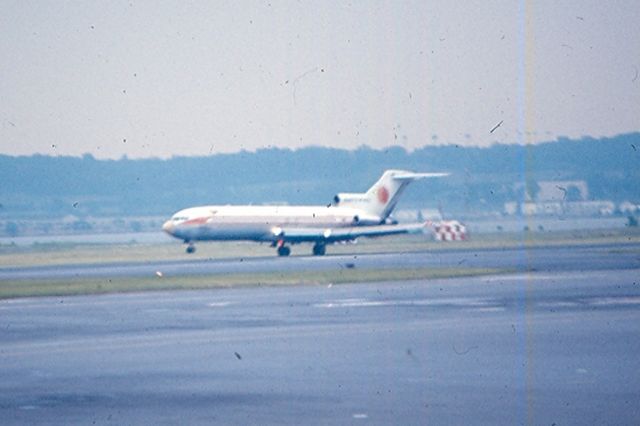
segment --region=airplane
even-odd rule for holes
[[[217,205],[194,207],[179,211],[163,224],[162,229],[169,235],[182,240],[187,244],[186,253],[195,253],[194,241],[222,241],[243,240],[269,243],[276,248],[278,256],[289,256],[291,252],[289,245],[301,243],[313,243],[312,254],[318,256],[326,255],[326,245],[338,242],[353,242],[360,237],[377,237],[390,235],[421,232],[428,224],[417,223],[401,225],[396,223],[390,216],[406,186],[414,180],[447,176],[449,173],[417,173],[400,170],[386,170],[377,182],[365,193],[338,193],[328,205],[308,206],[293,206]]]

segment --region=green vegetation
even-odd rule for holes
[[[303,271],[279,273],[245,273],[196,276],[182,276],[178,277],[158,276],[135,278],[106,278],[62,280],[20,280],[0,282],[0,299],[37,296],[52,296],[146,291],[224,288],[240,286],[324,285],[348,283],[393,281],[400,280],[423,280],[464,276],[495,274],[507,271],[497,269],[475,268],[428,268],[406,269],[347,269],[324,271]]]
[[[337,270],[314,272],[305,271],[281,273],[241,273],[174,277],[160,274],[146,277],[110,279],[106,278],[62,280],[49,279],[37,280],[12,280],[0,281],[0,298],[33,296],[123,292],[180,289],[216,288],[249,285],[321,285],[351,282],[398,280],[422,280],[438,278],[508,272],[504,270],[468,268],[365,269],[347,267]],[[39,266],[73,264],[105,264],[122,262],[143,264],[148,262],[178,260],[206,260],[230,258],[275,257],[275,250],[268,245],[245,242],[199,243],[197,253],[190,255],[184,254],[184,246],[178,243],[149,245],[141,244],[107,245],[53,244],[37,244],[29,247],[9,246],[0,246],[0,267]],[[588,231],[504,233],[484,234],[472,240],[446,243],[430,241],[419,235],[399,236],[382,239],[365,239],[359,244],[335,245],[328,247],[328,253],[352,256],[355,261],[359,255],[369,253],[433,251],[497,249],[522,246],[531,247],[545,247],[563,245],[615,244],[618,250],[637,250],[636,246],[624,247],[629,243],[640,243],[640,229],[628,228],[624,230],[594,230]],[[302,245],[293,247],[293,255],[309,255],[311,245]]]
[[[266,244],[260,244],[249,242],[205,242],[197,244],[197,253],[189,255],[185,253],[183,244],[176,242],[163,244],[115,244],[93,245],[62,243],[35,244],[27,247],[8,245],[0,246],[0,267],[35,266],[74,264],[102,264],[122,262],[139,263],[154,261],[183,260],[205,260],[234,258],[275,257],[275,249]],[[542,232],[530,231],[522,233],[509,233],[499,232],[491,234],[472,235],[470,241],[438,242],[427,239],[422,235],[413,235],[389,237],[380,239],[363,239],[357,244],[338,244],[327,247],[328,255],[336,254],[357,256],[361,254],[393,252],[404,252],[482,249],[498,249],[522,246],[535,247],[566,245],[615,244],[640,243],[640,228],[627,228],[615,230],[591,230],[556,232]],[[311,244],[293,245],[292,255],[311,255]]]
[[[535,145],[493,145],[489,147],[463,147],[458,145],[428,146],[409,152],[398,146],[377,150],[365,146],[352,150],[311,147],[294,150],[276,148],[203,157],[129,160],[98,160],[89,155],[82,157],[52,157],[37,155],[26,157],[0,156],[0,222],[15,222],[8,228],[0,228],[7,235],[20,234],[19,221],[24,218],[76,217],[78,222],[69,222],[69,228],[82,230],[87,227],[86,217],[167,216],[182,208],[202,204],[256,204],[287,201],[292,204],[313,204],[329,202],[337,192],[355,192],[366,190],[387,167],[423,171],[448,171],[452,176],[411,186],[403,197],[402,204],[424,207],[442,204],[448,214],[455,215],[480,211],[502,211],[505,201],[523,201],[525,192],[532,196],[537,194],[540,180],[583,180],[587,182],[591,199],[609,199],[615,202],[640,200],[640,168],[637,163],[640,158],[640,133],[635,132],[610,138],[570,140],[565,138]],[[566,199],[580,198],[570,187]]]

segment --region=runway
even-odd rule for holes
[[[636,251],[597,247],[562,255],[563,251],[536,254],[524,263],[526,270],[507,275],[420,281],[321,286],[254,288],[8,300],[0,301],[0,415],[3,424],[550,424],[636,424],[640,414],[640,271]],[[331,256],[324,258],[256,260],[256,268],[269,263],[334,262]],[[441,264],[460,262],[460,253],[449,253],[432,261]],[[469,263],[496,257],[489,252],[466,258]],[[376,255],[365,260],[378,266],[388,255]],[[432,255],[419,254],[412,262],[422,262]]]
[[[166,276],[204,275],[236,273],[311,271],[334,270],[347,267],[391,269],[435,267],[456,268],[490,268],[517,271],[556,271],[640,268],[640,245],[635,244],[619,245],[565,246],[534,248],[524,246],[504,249],[465,249],[429,251],[409,253],[386,253],[376,254],[311,256],[242,258],[196,260],[156,261],[141,263],[122,263],[31,267],[0,267],[0,280],[99,278],[154,276],[158,270]]]

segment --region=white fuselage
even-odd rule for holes
[[[218,205],[195,207],[182,210],[175,214],[162,226],[165,232],[188,243],[187,253],[193,253],[195,249],[192,242],[200,240],[243,240],[271,242],[278,250],[278,256],[288,256],[291,250],[286,244],[313,243],[313,255],[325,255],[325,245],[340,242],[354,241],[360,237],[376,237],[416,232],[420,232],[424,227],[420,224],[398,225],[388,218],[405,187],[413,180],[447,175],[443,173],[417,173],[400,170],[386,170],[378,180],[364,193],[339,193],[334,196],[332,203],[326,206],[282,206]]]
[[[375,225],[380,224],[382,218],[351,207],[321,206],[220,206],[214,205],[191,208],[179,211],[168,221],[163,226],[163,230],[175,237],[186,241],[203,240],[234,240],[273,241],[278,239],[279,231],[283,228],[296,228],[300,229],[313,228],[336,228]]]

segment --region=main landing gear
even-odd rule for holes
[[[196,249],[195,245],[191,242],[187,242],[188,246],[187,244],[186,250],[185,250],[187,254],[191,254],[195,253]]]
[[[291,251],[290,247],[285,245],[283,241],[278,241],[275,245],[277,248],[277,252],[278,256],[285,257],[290,255]],[[316,243],[313,247],[312,252],[314,256],[321,256],[325,255],[326,251],[326,245],[321,243]]]
[[[312,251],[314,256],[321,256],[325,255],[326,251],[326,246],[325,244],[317,243],[313,246],[313,250]]]

